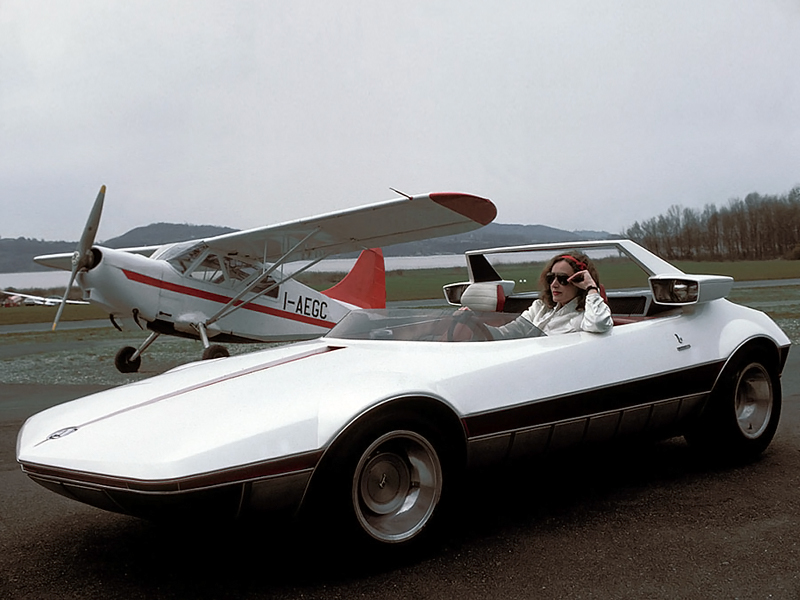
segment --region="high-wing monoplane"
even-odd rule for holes
[[[203,358],[227,357],[227,350],[219,343],[283,341],[309,339],[327,332],[349,311],[356,308],[381,308],[385,306],[385,274],[382,252],[376,247],[471,231],[492,222],[497,211],[492,201],[462,193],[434,193],[405,197],[285,223],[200,239],[149,247],[113,249],[94,244],[105,196],[105,185],[98,195],[75,253],[35,256],[36,263],[72,271],[68,287],[53,324],[55,330],[71,286],[77,281],[85,299],[103,308],[118,329],[123,320],[132,319],[138,326],[151,332],[138,349],[128,345],[118,352],[114,363],[121,372],[136,372],[140,366],[142,353],[162,334],[200,339],[204,347]],[[332,288],[319,292],[297,281],[296,276],[329,256],[361,250],[361,254],[351,272]],[[292,269],[290,263],[303,265]]]

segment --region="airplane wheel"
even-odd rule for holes
[[[141,363],[141,356],[138,356],[135,360],[131,360],[131,358],[137,350],[133,347],[127,346],[120,349],[117,353],[114,360],[115,365],[119,372],[124,373],[133,373],[139,370]]]
[[[202,355],[202,359],[205,360],[228,357],[229,353],[227,349],[223,346],[219,345],[211,345],[205,349]]]

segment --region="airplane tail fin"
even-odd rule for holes
[[[363,250],[351,271],[338,283],[322,293],[330,298],[358,306],[360,308],[385,308],[386,302],[385,267],[381,248]]]

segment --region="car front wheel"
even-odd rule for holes
[[[414,431],[401,429],[389,431],[378,437],[363,450],[357,462],[352,480],[351,499],[353,512],[361,529],[376,541],[389,544],[407,542],[421,533],[432,518],[439,502],[443,487],[443,476],[441,463],[435,448],[427,438]]]
[[[442,508],[458,474],[460,462],[454,443],[447,444],[448,437],[433,418],[420,418],[417,407],[396,407],[388,406],[353,423],[330,448],[314,476],[304,505],[305,521],[317,534],[322,533],[337,538],[342,537],[356,543],[351,547],[369,551],[378,550],[377,556],[386,552],[402,552],[430,538],[439,521]]]

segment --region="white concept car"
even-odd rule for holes
[[[354,310],[324,337],[244,355],[181,366],[164,374],[56,406],[29,418],[18,435],[17,458],[24,472],[44,487],[96,507],[144,517],[229,515],[309,509],[347,525],[365,541],[395,547],[414,541],[428,529],[455,480],[470,476],[471,468],[496,465],[574,446],[605,443],[628,437],[683,435],[701,450],[723,457],[748,460],[765,450],[775,433],[781,409],[780,376],[791,342],[768,316],[724,299],[733,284],[729,277],[686,274],[629,240],[498,248],[467,253],[470,282],[446,286],[446,297],[456,306],[469,298],[502,297],[505,308],[519,312],[533,299],[522,278],[504,280],[497,274],[505,262],[526,252],[555,252],[575,248],[594,254],[601,276],[622,259],[642,270],[645,287],[617,289],[606,279],[608,301],[617,323],[607,334],[577,332],[549,337],[538,331],[525,338],[493,340],[490,328],[514,318],[515,313],[447,308],[408,310]],[[534,280],[542,266],[524,267]]]

